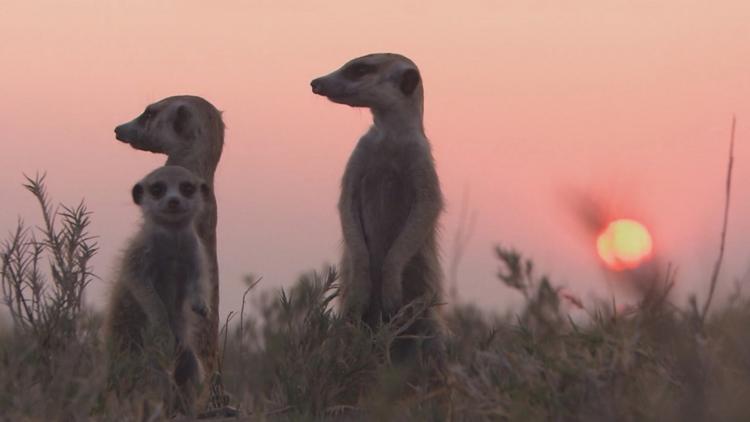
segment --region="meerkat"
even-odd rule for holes
[[[419,69],[410,59],[398,54],[371,54],[349,61],[337,70],[311,82],[313,93],[324,96],[333,102],[354,107],[368,107],[373,115],[373,124],[356,145],[344,172],[338,206],[343,236],[343,254],[341,262],[342,309],[345,314],[359,317],[371,326],[390,318],[406,304],[417,298],[433,301],[442,300],[442,273],[439,262],[437,241],[438,219],[443,208],[443,199],[430,145],[423,128],[423,88]],[[414,330],[438,336],[437,314],[431,306],[424,317],[415,324]]]
[[[196,219],[211,194],[208,185],[187,169],[177,166],[164,166],[153,171],[132,188],[132,199],[142,210],[143,224],[126,249],[117,272],[115,287],[109,309],[108,330],[116,359],[122,357],[122,353],[132,354],[153,351],[147,341],[148,333],[156,333],[159,346],[174,350],[161,350],[168,356],[174,356],[172,378],[180,393],[181,410],[191,412],[198,385],[202,382],[201,365],[195,354],[195,343],[193,329],[196,323],[207,318],[210,312],[209,269],[209,258],[196,230]]]
[[[211,375],[216,367],[218,348],[219,275],[218,269],[216,235],[217,219],[217,205],[214,193],[214,175],[222,153],[225,127],[220,112],[210,103],[201,97],[184,95],[165,98],[146,107],[143,113],[134,119],[115,128],[116,139],[125,143],[136,149],[167,155],[166,165],[178,165],[191,171],[204,180],[209,189],[209,196],[201,213],[197,219],[197,231],[209,254],[211,303],[209,317],[199,322],[196,334],[199,356],[204,368]]]

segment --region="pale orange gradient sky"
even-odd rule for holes
[[[0,135],[4,148],[0,156],[0,231],[12,230],[19,214],[35,223],[38,213],[31,197],[20,186],[23,174],[46,170],[53,199],[73,203],[84,197],[94,213],[93,232],[100,236],[101,252],[94,263],[103,280],[95,284],[93,298],[107,291],[115,257],[137,225],[138,211],[129,201],[130,186],[163,161],[162,157],[133,150],[114,140],[113,127],[137,115],[148,103],[173,94],[189,93],[204,96],[225,112],[227,146],[216,178],[220,217],[219,236],[223,314],[240,306],[243,273],[263,274],[265,289],[290,284],[300,272],[337,261],[340,234],[335,206],[340,175],[355,141],[371,122],[369,112],[333,104],[310,93],[309,81],[364,53],[394,51],[410,56],[421,68],[426,90],[426,123],[447,201],[443,225],[443,252],[449,256],[463,190],[469,187],[472,207],[478,211],[478,223],[459,270],[461,298],[501,309],[518,298],[495,281],[497,266],[491,247],[497,242],[518,248],[536,260],[538,267],[579,295],[608,294],[592,241],[582,232],[567,200],[571,193],[594,196],[617,215],[641,218],[653,230],[656,253],[680,267],[678,293],[704,292],[718,245],[729,126],[733,112],[738,116],[735,183],[722,293],[750,267],[750,3],[746,1],[628,0],[423,2],[279,1],[4,1],[0,5]]]

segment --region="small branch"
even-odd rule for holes
[[[227,317],[223,328],[220,333],[223,332],[224,336],[223,348],[220,361],[219,362],[219,373],[223,373],[223,367],[224,359],[226,351],[228,335],[229,324],[231,320],[236,314],[234,311],[230,311]]]
[[[454,235],[452,253],[448,270],[449,295],[454,305],[456,305],[458,298],[457,277],[458,279],[458,267],[467,246],[473,234],[476,218],[476,209],[468,214],[470,200],[470,196],[468,186],[463,192],[458,224]]]
[[[262,280],[262,276],[253,281],[252,278],[248,278],[248,287],[244,292],[242,298],[242,302],[240,314],[239,340],[240,344],[240,356],[244,358],[244,313],[246,301],[246,297],[249,292]]]
[[[702,323],[705,319],[709,308],[713,298],[724,255],[726,238],[731,191],[731,183],[734,157],[733,153],[734,147],[736,124],[736,116],[733,116],[731,130],[729,154],[726,182],[725,199],[725,203],[719,253],[711,278],[709,294],[702,310],[700,318]]]

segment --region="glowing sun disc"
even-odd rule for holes
[[[632,219],[618,219],[610,223],[601,233],[597,239],[596,245],[599,256],[610,269],[617,271],[636,268],[644,261],[650,257],[653,249],[652,239],[648,231],[644,225]]]

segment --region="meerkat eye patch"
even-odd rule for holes
[[[197,189],[195,185],[193,183],[187,182],[182,182],[179,186],[179,190],[181,194],[187,198],[191,198],[195,193]]]
[[[187,137],[188,133],[189,124],[191,120],[191,113],[189,109],[185,105],[180,105],[177,109],[173,122],[173,130],[179,135],[183,137]]]
[[[162,197],[166,192],[166,186],[164,182],[155,182],[148,187],[149,193],[152,196],[156,199],[158,199]]]
[[[365,63],[355,63],[346,67],[343,71],[343,75],[348,79],[352,80],[356,80],[368,74],[376,72],[377,68],[376,66]]]
[[[405,70],[401,76],[400,84],[399,85],[400,89],[404,95],[409,96],[414,92],[420,81],[420,77],[419,73],[416,69],[410,68]]]
[[[147,107],[144,111],[137,119],[140,124],[145,125],[155,117],[157,113],[156,112],[152,107]]]

